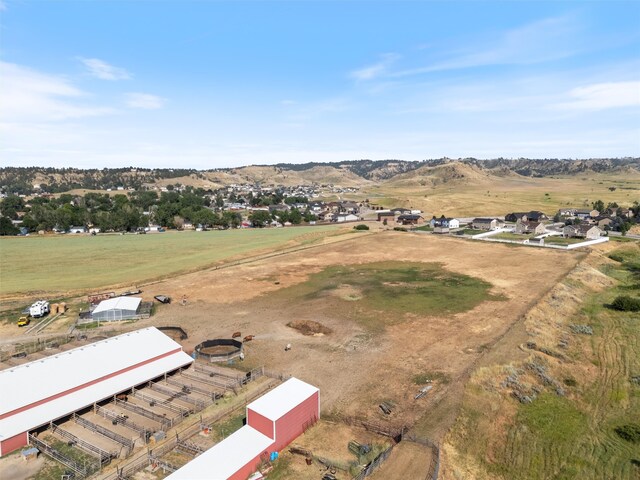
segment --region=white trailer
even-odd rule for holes
[[[36,318],[41,317],[47,315],[50,311],[50,307],[49,302],[42,300],[38,301],[31,305],[29,312],[30,316]]]

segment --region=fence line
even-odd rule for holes
[[[278,384],[275,382],[270,382],[255,392],[245,397],[244,401],[237,404],[191,425],[179,432],[174,436],[165,440],[163,444],[159,445],[154,449],[140,454],[136,457],[132,459],[124,466],[113,473],[103,478],[103,480],[128,480],[133,474],[149,465],[155,464],[159,466],[166,463],[159,458],[168,453],[176,447],[180,441],[186,440],[199,432],[205,425],[210,427],[225,417],[238,410],[246,407],[246,405]]]

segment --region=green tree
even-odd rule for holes
[[[238,228],[242,222],[242,218],[241,214],[237,212],[226,211],[222,213],[222,217],[230,228]]]
[[[249,221],[251,221],[254,227],[262,228],[268,225],[271,221],[271,214],[267,211],[259,210],[257,211],[253,211],[249,216]]]
[[[593,201],[592,207],[593,209],[599,211],[597,212],[602,212],[605,210],[605,206],[603,201],[602,200],[598,200],[594,202]]]
[[[4,198],[0,204],[0,213],[4,216],[10,219],[17,219],[17,212],[23,210],[25,205],[23,199],[16,195],[10,195]]]
[[[19,234],[19,229],[15,227],[12,223],[11,219],[3,215],[0,219],[0,236],[15,235]]]
[[[301,223],[303,218],[302,219],[302,215],[298,209],[294,208],[289,212],[289,221],[293,224],[297,225]]]
[[[628,232],[631,228],[633,224],[630,222],[622,222],[624,223],[620,224],[619,231],[621,232],[622,236],[626,236]]]

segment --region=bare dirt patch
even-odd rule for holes
[[[287,326],[294,329],[307,336],[319,336],[331,334],[332,330],[318,322],[307,320],[295,320],[288,323],[287,322]]]

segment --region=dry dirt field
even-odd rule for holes
[[[579,252],[553,251],[398,232],[381,232],[325,246],[221,269],[211,269],[179,276],[146,286],[143,296],[146,301],[158,294],[168,294],[176,300],[186,296],[187,304],[160,305],[152,318],[120,327],[129,330],[146,326],[179,325],[188,332],[189,338],[182,343],[188,352],[203,340],[230,336],[235,331],[256,337],[246,345],[246,356],[242,369],[263,365],[269,369],[293,375],[318,386],[321,391],[322,414],[330,419],[338,415],[354,416],[394,426],[417,426],[418,433],[439,442],[455,419],[463,388],[471,370],[491,356],[493,361],[512,357],[526,336],[522,322],[524,314],[585,256]],[[308,280],[309,276],[330,266],[384,262],[438,262],[449,271],[471,276],[490,283],[493,300],[483,302],[467,312],[447,315],[397,314],[402,318],[382,330],[370,330],[360,322],[354,322],[344,312],[345,299],[358,299],[352,293],[336,289],[337,294],[302,299],[285,295],[289,288]],[[314,321],[331,330],[328,334],[305,335],[286,325],[293,321]],[[419,388],[414,379],[416,375],[433,378],[433,390],[424,398],[413,400]],[[389,461],[402,463],[411,456],[412,448],[404,448],[394,453]],[[386,417],[377,406],[384,400],[393,404],[393,412]],[[397,478],[388,468],[376,478]],[[287,344],[293,345],[291,351],[284,351]]]
[[[256,338],[247,345],[246,368],[261,365],[297,376],[321,387],[323,413],[352,415],[390,423],[411,425],[429,411],[430,403],[446,395],[447,405],[456,404],[456,386],[463,383],[469,370],[504,336],[521,317],[583,257],[583,253],[547,251],[421,235],[386,232],[325,247],[221,270],[210,270],[182,276],[150,286],[144,295],[168,294],[176,298],[187,295],[187,306],[173,304],[159,308],[155,316],[136,325],[180,325],[190,333],[184,347],[191,349],[202,340],[229,336],[236,330]],[[447,269],[482,279],[492,284],[492,294],[505,296],[507,301],[488,301],[467,312],[446,316],[410,316],[378,333],[372,333],[358,323],[346,319],[342,310],[343,300],[329,296],[291,301],[275,292],[307,280],[309,275],[332,265],[356,264],[382,260],[398,261],[441,262]],[[439,372],[451,383],[434,381],[434,388],[425,399],[413,400],[419,388],[413,381],[414,375]],[[326,335],[306,336],[286,325],[293,320],[311,320],[330,328],[333,332]],[[510,355],[523,339],[510,332],[508,345],[496,344],[496,355]],[[392,414],[386,418],[377,407],[382,400],[396,404]],[[437,437],[445,431],[439,421],[422,432]],[[286,352],[284,348],[289,342],[293,348]]]

